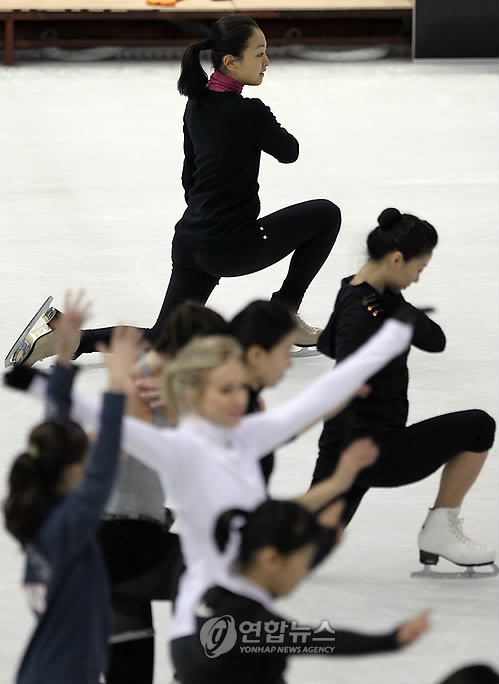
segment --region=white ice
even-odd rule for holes
[[[489,64],[422,64],[400,59],[351,64],[314,63],[275,59],[259,89],[246,88],[246,96],[261,97],[301,143],[301,156],[294,165],[281,165],[267,157],[260,168],[262,214],[302,200],[325,197],[341,206],[344,222],[336,247],[305,298],[302,313],[313,325],[327,322],[341,278],[354,272],[364,259],[365,237],[382,209],[391,205],[429,220],[439,230],[440,242],[429,267],[406,295],[416,305],[434,305],[449,342],[443,355],[411,353],[410,422],[453,410],[479,407],[498,417],[498,145],[499,141],[497,68]],[[177,93],[178,62],[73,64],[25,62],[13,68],[0,68],[0,264],[2,291],[0,350],[2,358],[34,311],[50,293],[60,308],[65,288],[84,286],[94,301],[93,324],[153,324],[170,274],[170,246],[173,228],[184,208],[181,186],[183,100]],[[371,491],[365,498],[340,550],[279,607],[298,621],[371,631],[387,630],[422,610],[431,609],[433,630],[416,645],[400,653],[366,658],[295,658],[287,672],[290,684],[434,684],[459,665],[481,661],[499,667],[498,580],[433,582],[410,579],[410,572],[419,568],[416,536],[439,481],[436,475],[418,484],[401,489]],[[4,530],[0,534],[0,684],[10,682],[33,625],[20,585],[23,558]],[[481,542],[498,545],[498,450],[496,446],[463,508],[467,532]],[[5,479],[12,457],[21,449],[27,430],[41,418],[41,407],[2,388],[0,392],[1,470],[0,496],[5,495]],[[316,455],[319,427],[280,451],[271,491],[280,497],[295,494],[308,487]],[[221,282],[208,304],[229,316],[255,297],[268,297],[287,270],[285,261],[261,273]],[[266,394],[269,405],[290,396],[331,364],[325,357],[297,360],[280,387]],[[165,648],[170,606],[157,603],[154,608],[158,640],[155,682],[168,682],[171,671]],[[97,396],[106,378],[98,355],[84,357],[80,386]]]

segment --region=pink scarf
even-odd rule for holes
[[[206,88],[212,91],[221,92],[226,92],[230,91],[235,92],[240,95],[243,88],[243,84],[229,76],[217,71],[214,71],[211,76],[207,85]]]

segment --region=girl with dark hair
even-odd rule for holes
[[[289,594],[309,572],[324,529],[319,523],[333,527],[337,525],[341,507],[334,505],[324,510],[318,523],[313,514],[295,502],[268,500],[251,512],[234,509],[224,513],[218,518],[215,534],[218,547],[224,551],[230,536],[233,523],[238,522],[240,542],[235,571],[209,589],[195,607],[196,633],[172,642],[171,653],[179,684],[217,684],[221,682],[236,682],[240,684],[282,684],[289,654],[302,655],[358,655],[394,651],[415,642],[429,627],[428,617],[423,614],[382,635],[370,635],[335,629],[324,619],[319,627],[298,625],[275,613],[273,599]]]
[[[112,338],[110,352],[105,360],[109,374],[109,390],[104,396],[98,435],[87,466],[88,440],[83,430],[69,419],[68,412],[57,411],[56,417],[31,430],[26,451],[15,460],[10,473],[8,494],[4,505],[5,527],[21,544],[26,554],[24,585],[33,611],[38,622],[20,665],[16,680],[17,684],[97,684],[106,669],[109,622],[109,595],[106,572],[96,544],[96,529],[115,477],[119,457],[124,394],[127,372],[137,353],[138,331],[117,329]],[[71,366],[71,351],[65,330],[72,319],[81,324],[80,312],[68,298],[67,315],[62,323],[58,346],[58,363],[48,382],[48,398],[60,408],[59,395],[68,396],[75,373]]]
[[[339,455],[347,444],[361,436],[371,435],[379,445],[380,453],[377,462],[360,473],[348,494],[344,522],[350,520],[367,490],[372,487],[397,487],[422,480],[444,465],[439,490],[418,538],[421,562],[426,565],[437,564],[439,555],[458,565],[468,566],[492,564],[495,559],[495,551],[466,537],[462,529],[459,511],[464,497],[479,474],[494,440],[495,421],[482,410],[459,411],[431,418],[407,427],[408,405],[408,349],[368,380],[371,390],[366,398],[356,399],[341,413],[326,422],[319,440],[319,454],[312,483],[316,483],[334,471]],[[419,280],[419,276],[430,260],[438,239],[434,226],[416,217],[391,208],[383,211],[378,219],[378,226],[368,235],[367,244],[369,259],[356,275],[344,279],[336,300],[334,310],[319,342],[320,351],[340,362],[351,354],[376,332],[405,301],[401,291]],[[415,310],[415,331],[412,344],[423,351],[442,352],[447,341],[441,328],[424,313]]]
[[[243,86],[260,86],[269,63],[265,36],[253,19],[238,13],[222,18],[215,23],[208,38],[188,47],[183,57],[178,87],[180,93],[188,97],[184,118],[184,159],[182,180],[187,208],[175,228],[172,250],[172,270],[169,285],[157,320],[152,328],[143,331],[147,339],[154,340],[160,335],[169,313],[188,298],[205,303],[221,278],[242,276],[262,270],[292,254],[287,277],[271,298],[286,305],[296,317],[295,344],[301,347],[315,346],[321,330],[306,324],[297,313],[307,289],[326,260],[337,238],[342,217],[338,207],[327,199],[315,199],[290,206],[263,217],[259,216],[258,178],[261,154],[265,152],[282,163],[293,163],[298,157],[298,141],[278,123],[270,109],[258,99],[241,97]],[[48,318],[40,328],[25,337],[25,344],[9,364],[33,363],[54,353],[54,335]],[[111,328],[83,330],[74,356],[94,351],[98,340],[108,341]],[[210,51],[214,71],[209,80],[201,65],[199,54],[203,51]]]
[[[169,413],[175,412],[178,423],[176,428],[159,428],[128,416],[124,420],[123,449],[157,471],[168,492],[171,505],[177,516],[181,544],[186,570],[181,579],[172,623],[171,638],[177,638],[193,632],[193,605],[218,575],[225,573],[230,558],[221,555],[212,542],[213,525],[222,511],[235,507],[252,509],[268,497],[259,462],[262,457],[320,419],[343,405],[364,381],[407,347],[412,335],[412,324],[399,320],[390,320],[384,328],[350,358],[318,378],[295,397],[276,408],[246,416],[247,396],[241,346],[229,336],[213,336],[193,340],[167,365],[164,375],[164,390]],[[347,467],[342,488],[334,478],[327,480],[300,497],[300,502],[314,512],[349,487],[359,469],[372,461],[372,442],[366,440],[352,445],[354,463]],[[72,397],[72,414],[92,429],[97,413],[94,403],[75,392]],[[29,394],[40,395],[36,382],[24,383]],[[12,372],[32,373],[29,369],[19,368]]]
[[[239,312],[232,320],[229,327],[230,331],[243,347],[243,361],[247,376],[248,402],[247,413],[264,410],[264,403],[260,395],[264,387],[273,387],[280,381],[290,364],[290,353],[293,345],[296,328],[296,321],[289,309],[278,302],[254,301]],[[274,453],[269,453],[260,461],[265,481],[268,484],[274,465]]]

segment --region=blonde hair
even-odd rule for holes
[[[188,411],[184,399],[184,394],[186,389],[202,390],[209,372],[231,360],[242,361],[243,351],[241,346],[234,338],[227,336],[212,336],[195,338],[183,347],[171,362],[167,364],[162,373],[163,390],[168,408],[169,417],[173,414],[173,418],[177,419]]]

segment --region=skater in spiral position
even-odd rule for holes
[[[436,564],[440,556],[458,565],[473,566],[492,564],[495,559],[495,551],[472,540],[464,534],[459,514],[462,502],[478,475],[494,442],[495,422],[485,411],[474,409],[440,415],[406,427],[408,408],[408,349],[367,381],[372,389],[366,398],[356,399],[341,413],[326,422],[319,440],[319,453],[312,482],[315,484],[334,471],[340,452],[353,440],[365,435],[373,436],[380,449],[378,461],[360,473],[348,494],[344,518],[346,523],[350,520],[364,495],[372,487],[397,487],[422,480],[443,466],[438,494],[418,537],[421,563]],[[383,210],[378,220],[378,225],[367,237],[368,260],[355,275],[343,279],[331,317],[319,341],[319,350],[339,362],[350,355],[379,329],[405,301],[401,291],[417,281],[430,260],[438,239],[436,229],[429,223],[409,214],[402,214],[395,208]],[[415,310],[415,331],[412,344],[423,351],[436,353],[444,351],[446,339],[439,325],[422,312]]]
[[[271,298],[286,305],[296,317],[297,329],[294,341],[299,347],[314,347],[321,331],[306,324],[297,313],[307,289],[328,257],[337,238],[341,223],[340,209],[328,199],[318,199],[302,202],[261,217],[258,178],[261,154],[266,153],[282,163],[292,163],[298,158],[299,147],[297,139],[280,125],[271,111],[261,100],[242,96],[243,86],[260,86],[269,64],[266,37],[252,18],[234,13],[215,22],[208,38],[188,47],[183,57],[178,91],[188,98],[184,116],[184,158],[182,181],[187,208],[176,226],[172,247],[172,270],[169,285],[157,320],[152,328],[143,331],[146,338],[153,340],[160,335],[169,313],[188,298],[205,304],[220,278],[241,276],[262,270],[292,254],[287,277]],[[21,351],[12,355],[14,364],[33,363],[54,353],[55,333],[45,321],[36,334],[28,334]],[[93,352],[98,341],[107,342],[112,328],[82,330],[74,355]],[[209,80],[200,63],[201,52],[210,53],[214,71]]]

